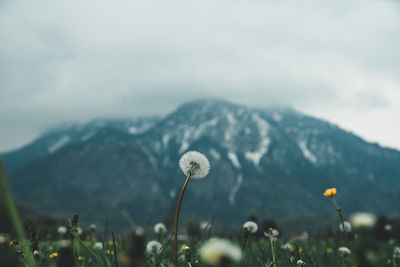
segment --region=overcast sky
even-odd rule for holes
[[[400,1],[371,0],[353,1],[349,0],[321,1],[212,0],[190,1],[185,0],[107,1],[33,1],[1,0],[0,5],[0,152],[12,149],[29,142],[47,128],[63,122],[83,122],[96,117],[127,117],[168,113],[185,101],[208,97],[220,97],[242,104],[260,106],[280,105],[291,106],[310,115],[326,119],[371,141],[400,149]]]

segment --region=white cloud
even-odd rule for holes
[[[400,114],[396,104],[400,99],[397,91],[400,85],[400,55],[397,51],[400,44],[400,35],[396,34],[400,26],[399,3],[395,1],[336,1],[332,2],[308,1],[189,1],[77,1],[64,2],[48,1],[2,1],[0,13],[0,124],[9,128],[0,132],[0,151],[17,146],[45,128],[63,121],[82,121],[101,116],[129,116],[167,112],[184,101],[198,97],[216,96],[246,104],[262,106],[273,104],[290,105],[308,113],[331,120],[369,139],[400,148],[400,143],[392,136],[400,134],[396,119]]]

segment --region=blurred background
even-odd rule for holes
[[[157,221],[172,222],[177,198],[185,178],[178,165],[179,158],[185,151],[196,150],[206,155],[211,163],[210,174],[204,179],[191,181],[184,201],[182,215],[185,221],[208,222],[214,217],[217,231],[227,231],[253,216],[259,223],[276,224],[287,233],[325,232],[337,227],[335,210],[322,194],[326,187],[338,187],[337,198],[346,217],[355,211],[365,211],[391,218],[399,217],[400,163],[399,119],[400,81],[400,32],[399,1],[337,1],[322,4],[316,1],[151,1],[67,1],[0,1],[0,152],[17,200],[24,213],[36,218],[67,218],[78,212],[84,224],[103,224],[106,217],[116,229],[127,229],[131,223],[142,225]]]

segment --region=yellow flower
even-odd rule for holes
[[[60,255],[56,252],[54,252],[50,254],[49,257],[50,258],[55,258],[59,256]]]
[[[109,254],[114,255],[114,251],[112,250],[107,249],[106,252],[107,255],[111,255]]]
[[[77,259],[78,261],[82,261],[84,258],[82,256],[78,256]]]
[[[327,253],[333,253],[333,249],[328,247],[327,250],[326,248]]]
[[[304,251],[302,247],[299,247],[298,250],[299,253],[303,253],[303,251]]]
[[[337,193],[337,189],[335,188],[328,188],[328,190],[327,188],[323,194],[325,196],[329,198],[331,198],[335,197],[336,193]]]
[[[390,260],[389,258],[387,261],[387,264],[391,264],[392,262],[391,258]]]

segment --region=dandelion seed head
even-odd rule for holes
[[[98,250],[102,250],[103,246],[103,243],[101,242],[95,242],[93,246],[93,248]]]
[[[352,231],[352,227],[350,222],[346,221],[344,221],[342,225],[342,223],[339,224],[339,228],[342,232],[346,232],[348,233]]]
[[[264,232],[264,234],[267,238],[271,238],[274,241],[276,241],[279,235],[279,231],[275,229],[271,228],[267,231],[269,232]]]
[[[305,266],[306,264],[304,261],[300,260],[298,260],[297,263],[298,266]]]
[[[218,238],[213,238],[208,241],[201,246],[200,251],[200,257],[203,263],[207,264],[211,266],[227,266],[231,263],[239,262],[242,257],[242,253],[241,248],[227,240],[222,239]]]
[[[89,228],[91,232],[95,232],[97,228],[98,227],[94,224],[91,224],[89,227]]]
[[[258,228],[258,225],[254,222],[252,221],[248,221],[244,223],[243,228],[249,232],[253,234],[253,233],[257,232]]]
[[[350,255],[351,254],[351,250],[349,248],[345,247],[339,247],[338,250],[340,254],[344,257],[346,257]]]
[[[393,258],[396,259],[400,259],[400,247],[394,247],[393,254]]]
[[[154,232],[157,234],[163,234],[167,233],[167,229],[165,225],[162,223],[158,223],[154,225]]]
[[[375,225],[377,220],[376,216],[371,213],[365,212],[360,212],[352,215],[350,218],[351,223],[355,229],[366,228],[373,228]]]
[[[294,251],[294,249],[293,245],[289,243],[285,243],[285,244],[281,246],[281,249],[290,251]]]
[[[391,231],[392,229],[392,225],[388,224],[387,223],[384,227],[385,231]]]
[[[68,229],[64,226],[60,226],[57,228],[57,232],[62,235],[65,234],[66,234],[67,230]]]
[[[199,152],[195,151],[189,151],[184,154],[180,159],[179,164],[182,171],[187,175],[191,174],[191,177],[199,179],[204,178],[208,173],[210,168],[210,164],[206,156]]]
[[[146,251],[149,253],[157,253],[157,254],[161,252],[162,251],[162,247],[161,243],[157,242],[159,241],[153,240],[151,241],[149,241],[146,246]]]

